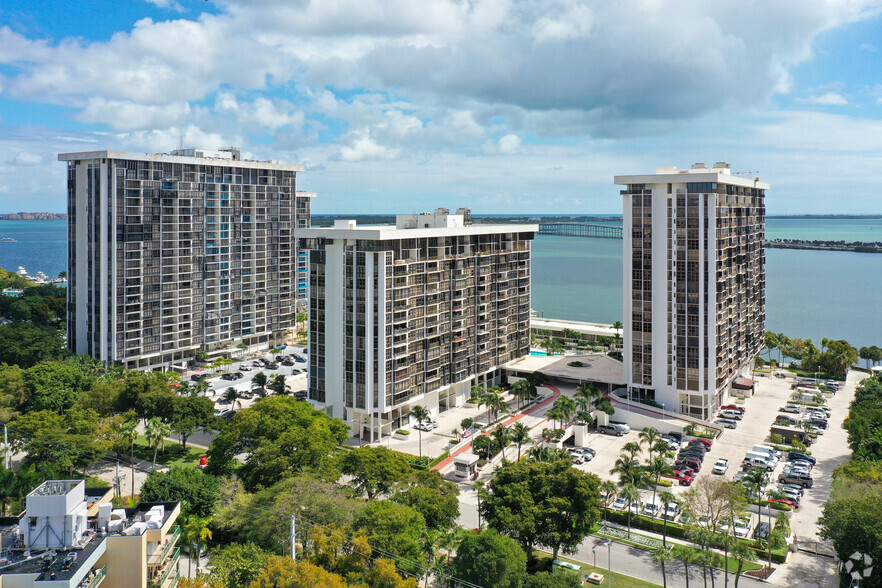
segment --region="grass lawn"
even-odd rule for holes
[[[184,453],[182,446],[178,443],[166,440],[164,454],[161,447],[157,457],[156,465],[170,466],[197,467],[200,456],[204,454],[204,450],[199,448],[188,447]],[[146,437],[139,435],[134,446],[134,456],[152,463],[154,452],[152,448],[148,447]]]
[[[617,588],[659,588],[659,585],[636,578],[615,572],[612,572],[612,584]],[[606,586],[609,581],[608,570],[602,567],[595,567],[587,563],[559,555],[558,559],[572,563],[581,566],[583,571],[583,586],[589,586],[591,585],[584,581],[584,575],[594,572],[602,574],[605,578],[602,586]],[[537,550],[536,549],[537,571],[550,571],[551,565],[551,554]]]

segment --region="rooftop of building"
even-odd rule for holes
[[[142,502],[134,507],[112,510],[114,519],[123,521],[115,530],[103,532],[98,531],[98,516],[89,516],[88,521],[89,528],[83,535],[82,540],[75,545],[65,549],[29,550],[22,545],[22,537],[16,525],[5,529],[0,537],[0,551],[4,555],[0,561],[0,575],[13,574],[41,574],[39,580],[49,580],[54,572],[54,580],[66,581],[71,579],[108,537],[137,536],[143,535],[147,530],[137,526],[133,533],[133,525],[144,522],[151,509],[157,506],[163,506],[162,528],[176,512],[179,502]],[[88,502],[106,497],[110,488],[86,488],[85,496]],[[61,496],[66,492],[53,480],[52,493],[42,495]],[[68,491],[77,485],[82,480],[71,480]],[[72,553],[76,554],[75,558],[65,559]]]
[[[538,232],[538,224],[471,224],[471,213],[468,209],[460,208],[452,215],[448,209],[440,208],[433,212],[396,215],[396,225],[358,225],[356,220],[346,219],[335,220],[333,227],[298,229],[298,236],[305,238],[323,238],[378,240],[389,240],[467,235],[481,235],[505,233]]]
[[[58,154],[58,161],[70,161],[100,159],[115,159],[169,163],[193,164],[265,169],[300,172],[305,170],[305,166],[284,164],[275,160],[243,160],[238,149],[230,147],[214,150],[191,148],[174,150],[170,153],[138,153],[106,150],[99,151],[63,153]]]
[[[674,166],[666,166],[658,167],[655,174],[619,175],[615,176],[614,182],[620,185],[666,183],[695,183],[712,182],[765,190],[770,188],[769,184],[762,182],[755,176],[755,172],[732,172],[729,164],[725,162],[715,162],[711,168],[703,163],[696,163],[687,169],[679,169]]]
[[[506,371],[525,374],[540,371],[550,377],[573,382],[596,382],[615,385],[625,385],[624,372],[624,366],[621,362],[601,353],[589,353],[591,354],[555,356],[540,356],[530,355],[510,363],[505,366]],[[575,362],[582,362],[581,366],[571,366]]]

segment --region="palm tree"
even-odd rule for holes
[[[734,586],[737,588],[744,566],[745,561],[750,561],[754,556],[755,552],[746,544],[740,541],[736,541],[733,545],[731,551],[731,557],[735,559],[738,563],[736,571]]]
[[[153,467],[155,467],[159,446],[162,436],[163,423],[159,417],[152,417],[147,423],[145,429],[148,445],[154,448]]]
[[[267,386],[269,380],[267,376],[264,372],[260,371],[253,376],[251,386],[253,391],[256,391],[258,395],[262,398],[266,396],[266,392]]]
[[[635,459],[642,449],[640,444],[636,442],[629,442],[624,444],[622,448],[622,453],[628,453],[631,458]]]
[[[762,495],[762,491],[766,484],[766,473],[758,468],[754,468],[749,470],[743,479],[743,484],[750,490],[749,495],[753,496],[755,500],[760,500]]]
[[[236,404],[239,403],[239,399],[241,398],[240,393],[236,388],[231,386],[227,388],[221,398],[222,403],[231,404],[233,410],[237,409],[236,408]]]
[[[671,552],[663,547],[659,547],[651,551],[653,561],[660,563],[663,577],[663,588],[667,588],[667,581],[665,566],[665,562],[675,559]]]
[[[482,397],[479,403],[479,407],[484,406],[488,406],[488,425],[496,420],[499,411],[504,410],[508,408],[508,404],[494,388],[486,392]],[[493,416],[491,421],[491,411]]]
[[[657,456],[648,462],[645,469],[646,473],[654,477],[653,494],[653,504],[655,504],[655,498],[660,477],[664,475],[670,475],[673,473],[673,469],[666,459],[662,456]]]
[[[631,505],[636,501],[639,505],[640,493],[638,487],[630,483],[626,483],[623,487],[620,493],[620,497],[624,498],[627,503],[628,512],[627,519],[628,526],[627,528],[628,538],[630,538],[631,520]]]
[[[622,322],[617,320],[613,323],[612,327],[615,329],[616,333],[616,338],[620,340],[621,336],[620,333],[623,328],[623,326]]]
[[[210,387],[209,382],[205,379],[201,379],[195,383],[192,387],[193,392],[197,397],[201,393],[207,393]]]
[[[645,475],[643,467],[637,459],[622,454],[615,462],[614,467],[610,470],[610,474],[619,474],[620,485],[631,484],[637,486],[641,486]]]
[[[485,386],[481,385],[474,385],[470,390],[470,401],[477,403],[481,399],[486,392]]]
[[[197,569],[197,574],[201,561],[201,550],[206,540],[212,539],[212,532],[209,527],[210,518],[199,517],[191,514],[186,520],[184,527],[183,534],[190,550],[190,563],[192,563],[193,555],[195,550]]]
[[[530,428],[522,422],[516,422],[510,429],[510,439],[517,447],[517,459],[519,462],[521,455],[521,446],[531,440]]]
[[[605,480],[599,484],[599,489],[601,493],[605,495],[604,506],[604,520],[608,519],[607,518],[609,507],[614,500],[619,487],[611,480]]]
[[[686,588],[689,588],[689,583],[690,579],[689,574],[689,564],[695,561],[696,552],[691,547],[679,544],[675,544],[670,551],[675,559],[684,563],[684,575]]]
[[[551,463],[561,460],[569,460],[569,456],[565,450],[547,446],[537,445],[530,448],[527,453],[528,456],[538,461]]]
[[[286,395],[290,390],[289,386],[286,383],[284,375],[278,374],[272,378],[267,386],[269,389],[277,395]]]
[[[666,531],[667,519],[664,515],[667,511],[669,505],[677,503],[675,495],[669,491],[662,491],[659,495],[659,499],[661,502],[663,509],[663,547],[666,547]]]
[[[470,486],[473,491],[475,491],[477,498],[478,527],[479,531],[481,528],[481,494],[484,490],[484,482],[480,480],[475,480]]]
[[[531,397],[533,392],[530,383],[526,380],[520,380],[511,386],[510,392],[518,401],[518,409],[522,407],[522,402],[527,400]]]
[[[573,398],[579,410],[585,412],[590,412],[594,402],[599,396],[599,392],[593,384],[587,383],[579,385]]]
[[[562,428],[564,422],[569,422],[573,417],[577,411],[577,406],[575,401],[571,398],[567,396],[560,396],[552,405],[559,407],[562,423]]]
[[[418,424],[417,428],[419,433],[419,447],[420,457],[422,457],[422,447],[421,442],[422,424],[430,420],[431,418],[429,410],[425,406],[419,405],[415,405],[410,410],[408,414],[410,417],[416,420]]]
[[[138,436],[137,427],[138,423],[136,420],[130,421],[122,425],[122,436],[130,445],[131,478],[132,480],[132,497],[134,497],[135,489],[135,466],[133,450],[135,442]]]
[[[649,427],[640,431],[638,435],[638,440],[646,445],[648,453],[648,460],[652,462],[654,447],[661,438],[661,434],[656,428]]]
[[[552,420],[553,428],[558,428],[557,423],[563,420],[563,414],[559,405],[553,404],[551,408],[550,407],[546,413],[546,417]]]
[[[492,431],[491,436],[498,446],[504,459],[505,456],[505,448],[510,444],[511,438],[511,434],[509,429],[503,425],[499,425]]]

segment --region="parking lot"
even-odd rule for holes
[[[707,454],[696,479],[716,475],[711,472],[715,462],[722,457],[730,462],[723,479],[732,480],[741,469],[741,464],[746,454],[755,444],[769,444],[769,430],[781,408],[789,402],[795,380],[792,376],[783,379],[763,377],[757,380],[756,393],[750,398],[730,402],[746,409],[744,416],[735,429],[726,429],[723,435],[714,441],[712,449]],[[818,462],[811,472],[814,487],[806,490],[798,509],[791,513],[791,528],[797,538],[803,540],[818,540],[817,520],[829,495],[832,470],[848,458],[850,453],[847,443],[847,432],[840,426],[845,418],[857,383],[865,375],[859,372],[851,372],[847,382],[836,395],[829,398],[827,406],[832,410],[828,427],[809,449]],[[610,473],[625,443],[638,441],[639,430],[634,430],[620,437],[596,433],[590,435],[588,445],[598,453],[593,460],[577,467],[594,473],[603,479],[618,479]],[[787,462],[785,454],[770,476],[771,482],[767,490],[776,488],[779,475]],[[671,490],[676,496],[687,490],[675,481]],[[642,496],[645,501],[651,500],[652,492],[644,489]],[[755,513],[751,518],[751,530],[755,525],[758,517]],[[661,433],[668,433],[662,423],[658,428]],[[645,451],[639,458],[646,460]]]

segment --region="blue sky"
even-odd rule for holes
[[[530,213],[621,213],[621,202],[613,175],[652,172],[656,166],[728,161],[735,171],[753,172],[773,186],[767,197],[768,213],[882,213],[882,200],[876,194],[882,178],[882,0],[621,0],[614,2],[567,0],[148,0],[62,2],[49,0],[5,3],[0,8],[0,212],[65,209],[65,175],[56,153],[102,149],[165,153],[182,143],[207,148],[237,144],[248,157],[306,165],[299,188],[319,193],[313,204],[316,213],[406,212],[469,205],[477,214]]]

